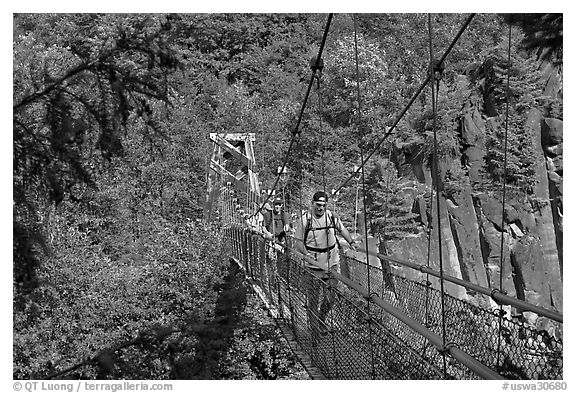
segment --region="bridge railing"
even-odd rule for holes
[[[257,284],[278,315],[291,329],[297,341],[327,378],[344,379],[468,379],[505,377],[511,379],[562,379],[562,343],[540,331],[445,294],[444,321],[446,328],[445,346],[439,345],[438,340],[442,333],[441,293],[428,285],[403,278],[345,255],[341,255],[342,274],[334,274],[333,286],[311,275],[303,265],[302,256],[289,247],[283,248],[266,241],[261,236],[238,227],[232,227],[226,230],[231,255],[243,266],[247,273]],[[331,298],[331,306],[322,319],[315,310],[322,299]],[[367,292],[369,278],[371,293]]]
[[[557,312],[540,307],[512,297],[496,289],[492,289],[483,287],[455,277],[444,275],[444,280],[465,288],[470,291],[489,296],[496,302],[500,304],[509,305],[523,311],[530,311],[554,321],[562,323],[563,319],[562,313]],[[361,248],[359,251],[366,253],[383,261],[410,268],[435,277],[440,277],[440,273],[430,268],[423,265],[419,265],[370,251]]]
[[[348,267],[350,279],[366,287],[369,279],[371,291],[377,293],[435,333],[442,335],[442,318],[446,327],[446,341],[455,344],[461,349],[492,369],[511,379],[562,379],[563,342],[551,336],[544,330],[538,330],[518,320],[501,315],[498,310],[490,310],[446,294],[444,296],[444,316],[442,312],[442,294],[427,283],[410,280],[374,266],[367,267],[366,263],[344,255],[340,258]],[[390,325],[402,335],[403,329],[391,320]]]

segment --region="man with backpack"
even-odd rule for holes
[[[334,296],[331,290],[320,301],[320,294],[326,286],[331,287],[337,287],[338,280],[332,277],[329,271],[340,272],[339,245],[335,232],[338,231],[349,244],[351,249],[355,250],[355,242],[338,217],[331,211],[326,209],[328,195],[322,191],[318,191],[313,195],[311,208],[302,215],[300,222],[296,226],[295,238],[296,242],[296,249],[306,256],[305,265],[310,273],[307,277],[306,284],[308,295],[308,318],[312,329],[316,331],[323,330],[325,319],[332,306]],[[318,280],[323,281],[325,285],[321,284]]]

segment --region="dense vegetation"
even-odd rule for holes
[[[256,132],[257,169],[265,187],[270,186],[291,135],[310,74],[309,59],[317,53],[326,15],[264,15],[18,14],[14,16],[13,142],[14,378],[42,378],[81,364],[64,375],[86,378],[294,378],[297,366],[261,315],[254,326],[240,328],[241,315],[259,313],[252,300],[222,308],[223,294],[235,277],[223,255],[218,224],[201,221],[210,132]],[[319,107],[315,88],[302,123],[297,152],[291,159],[287,187],[291,209],[321,184],[339,186],[359,161],[360,149],[372,150],[427,74],[429,53],[427,15],[359,15],[358,34],[363,141],[359,142],[353,19],[350,15],[335,15],[326,46]],[[448,59],[439,96],[439,128],[453,129],[465,109],[490,93],[496,112],[506,104],[504,89],[508,27],[498,15],[477,15]],[[513,30],[515,46],[511,88],[514,108],[511,169],[507,181],[523,192],[530,192],[533,161],[520,125],[524,112],[535,106],[562,118],[562,104],[538,95],[538,63],[531,53],[561,65],[561,16],[546,16],[546,41],[523,18],[508,18],[509,22],[531,31]],[[390,162],[391,144],[383,144],[367,168],[372,189],[368,200],[374,231],[391,239],[413,231],[412,213],[391,191],[407,188]],[[431,127],[430,93],[426,90],[396,129],[394,145],[409,145],[416,140],[430,147]],[[435,53],[442,53],[461,26],[464,15],[452,14],[433,16]],[[356,186],[349,184],[343,190],[339,202],[344,219],[351,223]],[[498,182],[501,138],[493,134],[494,151],[485,164],[495,167],[486,183]],[[451,133],[444,133],[440,141],[442,158],[448,161],[457,147]],[[475,75],[475,86],[459,84],[458,75],[468,72]],[[449,189],[456,190],[463,173],[450,173]],[[236,364],[224,355],[228,349],[249,362]],[[213,337],[216,326],[227,327],[220,337]]]

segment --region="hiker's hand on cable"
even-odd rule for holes
[[[349,243],[350,250],[355,251],[356,251],[357,247],[356,248],[355,240],[351,240]]]

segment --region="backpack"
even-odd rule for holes
[[[328,210],[324,213],[328,216],[331,222],[331,225],[324,227],[312,228],[312,218],[310,212],[306,212],[303,217],[306,217],[306,224],[303,235],[303,242],[305,246],[307,238],[310,231],[315,230],[326,230],[332,228],[336,229],[336,226],[334,216],[332,212]],[[341,248],[338,238],[334,232],[334,237],[339,248]]]
[[[275,231],[275,235],[279,235],[284,232],[284,228],[288,221],[285,213],[282,209],[278,215],[276,215],[272,212],[273,227]]]
[[[273,211],[268,211],[264,216],[264,224],[267,230],[271,233],[274,229],[274,235],[277,236],[281,235],[284,231],[284,227],[288,222],[285,212],[282,209],[277,216]]]

